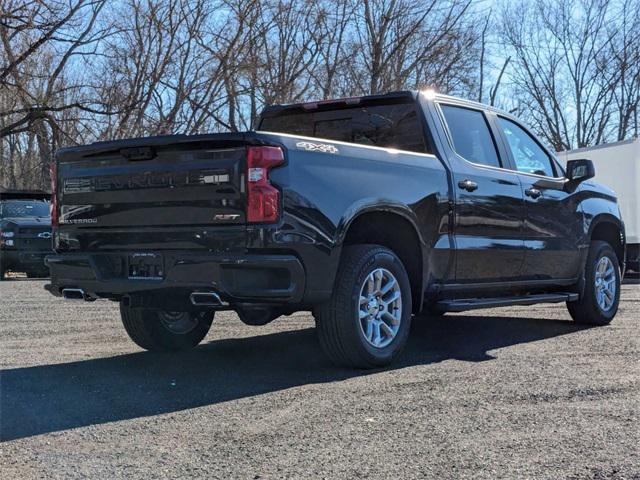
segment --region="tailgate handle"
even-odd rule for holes
[[[131,148],[125,148],[120,150],[120,154],[125,158],[130,161],[135,161],[150,160],[156,157],[156,153],[152,147],[133,147]]]

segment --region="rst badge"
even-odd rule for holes
[[[237,220],[240,218],[240,214],[218,214],[214,215],[214,220],[223,221],[230,221]]]
[[[332,145],[328,144],[315,143],[311,142],[304,141],[296,142],[296,147],[305,150],[315,152],[327,153],[334,154],[338,154],[339,152],[338,148]]]

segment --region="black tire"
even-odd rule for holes
[[[6,280],[5,279],[6,269],[0,268],[0,281]]]
[[[157,352],[167,352],[191,349],[199,344],[206,336],[210,328],[214,316],[214,312],[187,312],[171,313],[158,310],[131,308],[121,301],[120,308],[122,322],[129,336],[137,345],[146,350]],[[193,324],[179,332],[167,327],[172,323],[166,318],[178,318]]]
[[[589,250],[585,267],[585,283],[584,292],[579,300],[571,302],[567,302],[567,307],[571,316],[575,322],[583,324],[594,325],[606,325],[610,323],[618,310],[621,286],[621,278],[618,259],[614,250],[607,242],[601,241],[592,241]],[[613,303],[608,309],[604,309],[598,304],[596,293],[596,268],[600,261],[604,257],[608,257],[614,267],[615,283],[615,293]]]
[[[314,312],[320,344],[331,361],[336,365],[359,368],[373,368],[388,365],[399,355],[405,346],[410,329],[412,304],[410,282],[404,266],[398,257],[390,249],[377,245],[355,245],[344,248],[332,295],[329,301],[317,307]],[[382,347],[375,347],[366,339],[359,315],[361,289],[366,278],[375,270],[380,268],[385,269],[393,275],[399,287],[401,311],[399,316],[400,322],[397,332],[389,344]]]

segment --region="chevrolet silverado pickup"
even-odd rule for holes
[[[26,273],[29,278],[38,277],[49,277],[49,271],[44,262],[45,256],[52,253],[51,242],[51,225],[49,199],[50,195],[42,191],[16,190],[0,189],[0,282],[4,279],[7,271],[20,272]]]
[[[431,92],[396,92],[388,94],[269,107],[262,113],[255,132],[164,136],[103,142],[58,150],[53,171],[54,254],[46,258],[53,278],[47,288],[53,295],[88,301],[103,298],[119,302],[123,325],[135,344],[152,351],[170,351],[194,347],[207,335],[216,310],[234,310],[246,324],[261,325],[301,309],[313,311],[321,346],[335,364],[363,368],[388,365],[404,349],[411,323],[432,315],[489,307],[565,301],[574,321],[598,325],[608,324],[617,312],[625,254],[624,226],[613,192],[593,182],[594,166],[588,159],[572,160],[564,170],[554,155],[518,119],[495,108]]]

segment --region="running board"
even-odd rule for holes
[[[522,296],[487,298],[475,298],[459,299],[443,300],[436,303],[436,309],[443,312],[459,312],[468,310],[508,306],[527,305],[531,305],[541,303],[552,303],[576,301],[579,297],[577,293],[556,293],[552,294],[538,294]]]

